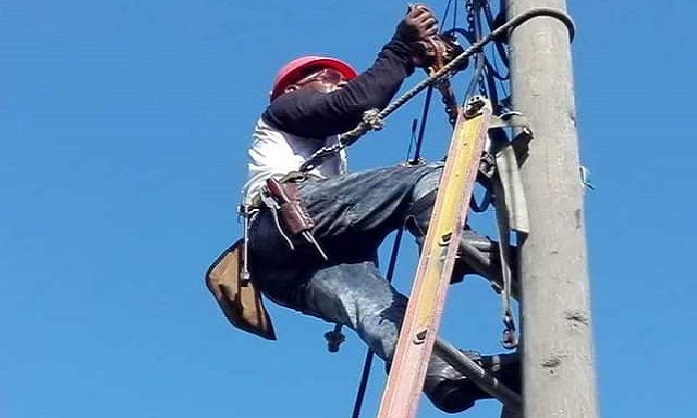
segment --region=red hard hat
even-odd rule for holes
[[[350,65],[340,60],[334,58],[317,56],[305,56],[293,60],[283,66],[275,77],[270,95],[270,100],[272,101],[282,94],[285,89],[303,76],[306,70],[313,67],[326,68],[330,68],[339,71],[347,81],[356,77],[357,73]]]

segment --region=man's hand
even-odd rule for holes
[[[406,15],[396,28],[395,37],[407,42],[416,42],[426,39],[438,33],[438,23],[436,18],[427,6],[421,4],[417,4],[410,7]]]

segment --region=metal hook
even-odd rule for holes
[[[504,314],[503,319],[504,329],[502,337],[502,346],[507,349],[515,349],[518,345],[518,339],[516,335],[516,329],[515,322],[510,311],[508,311]]]

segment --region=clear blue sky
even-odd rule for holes
[[[304,53],[336,54],[364,70],[391,35],[406,6],[403,1],[259,1],[245,0],[165,1],[9,0],[0,5],[0,317],[0,416],[4,418],[159,417],[349,417],[365,349],[352,334],[339,354],[327,354],[322,335],[330,325],[272,306],[279,342],[270,343],[231,329],[203,285],[203,274],[211,260],[241,232],[234,213],[245,174],[245,152],[254,122],[265,105],[271,79],[282,62]],[[692,389],[694,371],[696,274],[693,259],[696,149],[690,123],[697,108],[692,16],[697,13],[694,0],[617,0],[610,2],[569,2],[579,33],[573,45],[582,158],[597,189],[587,194],[587,222],[600,408],[606,417],[697,416]],[[498,299],[481,279],[473,278],[450,292],[442,334],[462,347],[496,352],[500,333]],[[405,156],[411,119],[418,116],[422,97],[390,119],[385,130],[367,137],[350,151],[352,170],[398,163]],[[427,157],[439,158],[448,140],[446,118],[435,105],[427,135]],[[408,292],[415,259],[414,245],[408,239],[398,270],[397,286]],[[374,416],[384,376],[381,365],[375,366],[363,417]],[[467,416],[496,417],[498,404],[486,400]],[[420,418],[443,416],[423,400]],[[462,93],[467,76],[456,79],[457,92]],[[440,15],[446,1],[429,3]]]

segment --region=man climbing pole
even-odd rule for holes
[[[395,290],[381,275],[377,266],[377,248],[387,235],[404,224],[421,245],[428,227],[443,164],[417,164],[346,173],[346,154],[341,151],[307,173],[298,170],[318,149],[338,142],[338,135],[355,127],[367,111],[384,108],[398,91],[404,79],[425,61],[419,43],[437,35],[437,20],[427,6],[412,7],[397,27],[393,36],[381,50],[371,67],[359,75],[350,65],[334,58],[307,56],[291,61],[280,70],[272,86],[269,105],[258,120],[249,152],[249,176],[243,190],[247,225],[247,266],[252,282],[271,300],[281,305],[330,322],[350,327],[389,366],[397,341],[408,298]],[[491,397],[434,354],[429,363],[424,391],[435,406],[446,412],[461,412],[472,406],[476,400]],[[474,273],[489,277],[499,274],[497,244],[467,228],[463,237],[467,248],[476,248],[477,254],[461,253],[452,282],[460,281],[462,275]],[[484,356],[468,353],[511,389],[519,390],[517,362],[498,362],[502,356]]]

